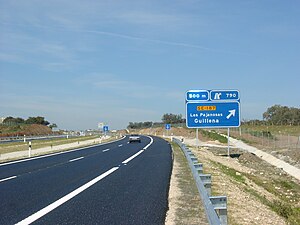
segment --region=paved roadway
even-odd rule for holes
[[[39,158],[32,160],[4,164],[0,164],[0,224],[80,224],[164,224],[166,211],[171,167],[171,149],[169,144],[162,139],[155,137],[142,136],[142,142],[128,144],[128,137],[119,141],[46,157]]]

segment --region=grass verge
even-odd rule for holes
[[[208,224],[203,206],[194,180],[187,161],[184,154],[180,148],[177,144],[171,143],[173,151],[174,156],[174,160],[173,173],[175,168],[176,170],[175,176],[178,183],[178,188],[180,193],[181,193],[179,197],[176,202],[177,202],[176,212],[175,219],[175,224]]]
[[[202,135],[208,138],[213,140],[217,140],[221,143],[226,143],[228,142],[227,137],[225,137],[217,133],[213,130],[211,131],[207,131],[202,129],[199,131],[203,134]]]
[[[35,140],[31,141],[32,145],[32,150],[45,147],[49,147],[52,146],[52,147],[60,145],[67,144],[75,142],[80,142],[97,138],[97,136],[82,136],[84,137],[65,138],[56,139],[44,140]],[[28,142],[15,142],[13,143],[6,143],[0,144],[0,154],[3,154],[12,152],[23,151],[28,150]]]

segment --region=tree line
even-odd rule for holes
[[[149,121],[145,122],[129,122],[129,125],[126,127],[129,129],[138,129],[155,127],[162,126],[165,124],[181,124],[185,123],[185,119],[184,118],[183,119],[181,114],[176,115],[178,114],[167,113],[162,116],[162,122],[153,122]]]
[[[268,110],[264,113],[263,114],[263,119],[267,122],[272,125],[300,125],[300,108],[290,107],[278,105],[275,105],[271,107],[267,109]]]
[[[15,118],[11,116],[5,118],[3,122],[4,125],[12,125],[29,124],[38,124],[47,126],[51,123],[44,119],[46,118],[40,116],[34,117],[29,117],[28,119],[24,119],[19,117]],[[53,125],[55,125],[54,123]]]
[[[242,121],[242,124],[259,125],[296,125],[300,126],[300,108],[291,107],[278,105],[275,105],[268,108],[267,111],[263,113],[263,120],[257,120],[259,119],[251,120],[246,120]],[[183,115],[179,114],[166,113],[162,117],[162,122],[130,122],[127,128],[130,129],[137,129],[154,127],[161,126],[165,124],[180,124],[184,125],[186,123],[186,119],[181,116]]]

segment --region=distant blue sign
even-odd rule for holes
[[[166,130],[170,130],[171,128],[171,124],[165,124],[165,128]]]
[[[238,101],[239,99],[239,91],[235,90],[214,90],[210,91],[210,100],[213,101]]]
[[[105,132],[109,131],[109,127],[107,126],[103,126],[103,131]]]
[[[186,101],[208,101],[209,99],[209,92],[206,90],[190,90],[186,92]]]
[[[210,101],[206,102],[187,102],[186,107],[186,124],[188,128],[218,128],[240,127],[240,103],[236,101],[237,102],[215,102]]]

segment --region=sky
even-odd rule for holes
[[[78,130],[97,129],[98,123],[103,122],[113,129],[125,129],[129,122],[150,121],[160,121],[164,113],[182,114],[185,118],[185,94],[187,90],[235,89],[240,91],[241,105],[241,116],[242,120],[262,119],[262,113],[275,104],[300,108],[300,2],[296,0],[285,1],[279,0],[230,0],[226,1],[204,0],[84,0],[0,0],[0,117],[11,116],[25,118],[32,116],[44,116],[49,122],[57,124],[60,129]]]

